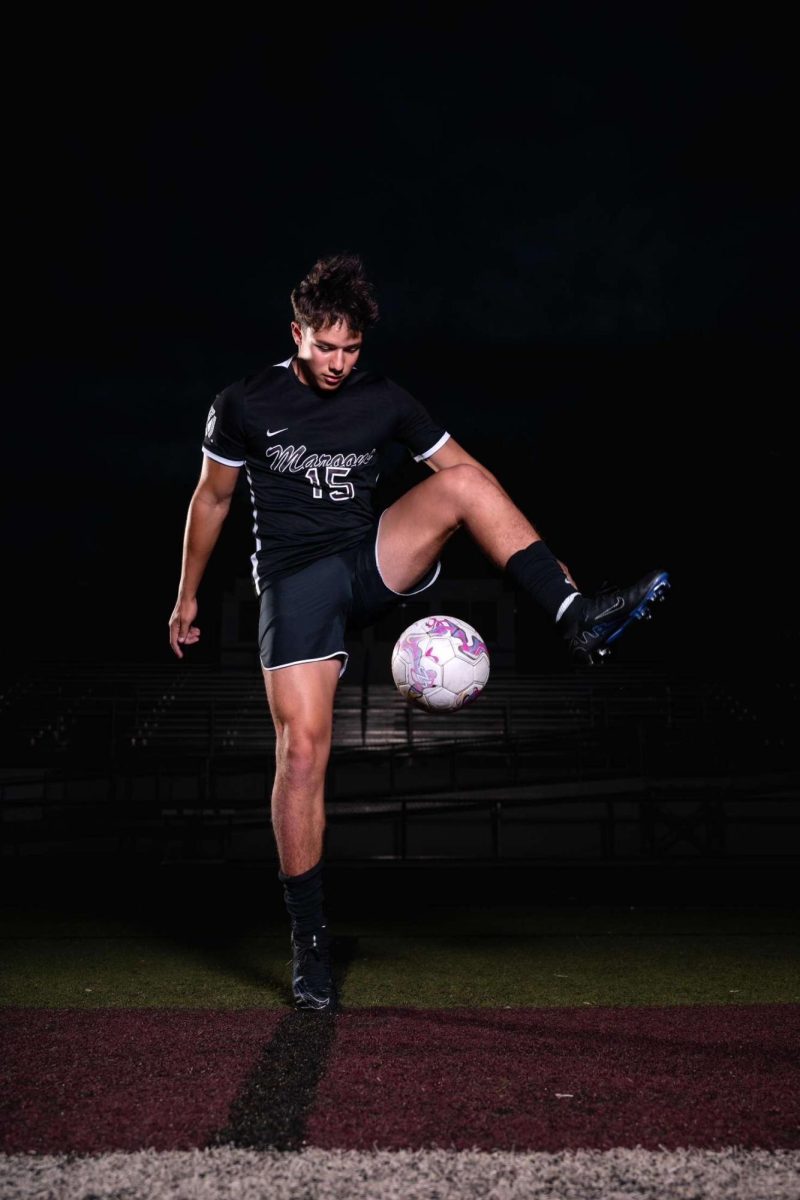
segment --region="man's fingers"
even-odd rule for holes
[[[181,647],[194,645],[200,638],[200,629],[196,626],[192,625],[191,621],[196,612],[196,606],[191,606],[189,611],[184,617],[176,606],[169,623],[169,639],[171,648],[178,658],[184,658]]]
[[[182,658],[183,654],[178,644],[178,627],[173,623],[170,624],[170,635],[169,639],[171,648],[177,657]]]
[[[180,623],[177,627],[174,638],[170,638],[175,648],[178,645],[193,645],[200,639],[200,630],[198,627],[189,625],[185,623]]]

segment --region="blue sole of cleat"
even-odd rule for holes
[[[665,597],[666,592],[670,587],[668,572],[661,572],[657,577],[645,597],[620,626],[606,641],[604,649],[616,641],[630,624],[635,620],[642,620],[647,612],[649,605],[658,599]],[[603,654],[602,649],[596,653]]]

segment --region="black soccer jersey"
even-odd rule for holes
[[[372,497],[380,469],[379,450],[391,439],[404,444],[418,462],[430,457],[447,441],[449,434],[411,394],[383,376],[354,370],[335,393],[324,395],[299,380],[288,360],[229,385],[216,398],[208,414],[203,453],[228,466],[245,466],[254,514],[255,551],[251,558],[256,589],[259,594],[265,581],[295,570],[316,559],[357,546],[374,524]]]

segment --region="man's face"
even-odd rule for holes
[[[291,329],[293,338],[297,346],[296,366],[299,379],[325,393],[335,392],[354,368],[358,359],[363,339],[362,333],[355,333],[342,321],[316,330],[292,321]]]

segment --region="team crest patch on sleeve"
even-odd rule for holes
[[[208,414],[206,426],[206,437],[210,439],[212,438],[216,422],[217,416],[213,403]]]

